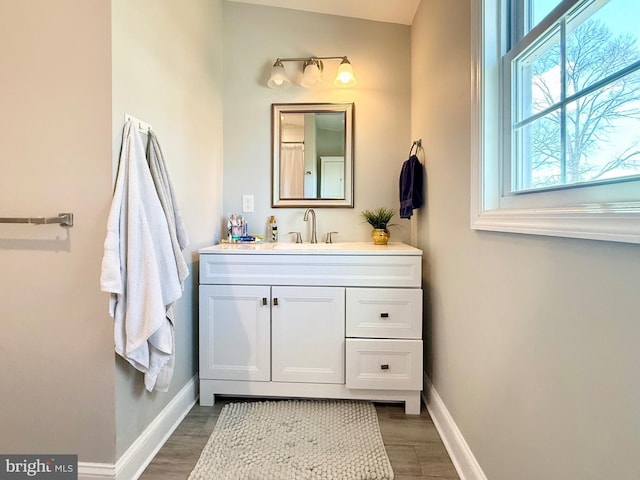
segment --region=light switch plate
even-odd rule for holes
[[[252,195],[243,195],[242,198],[242,212],[245,213],[249,213],[254,212],[254,196]]]

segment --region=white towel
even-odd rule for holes
[[[116,352],[145,374],[145,387],[152,392],[159,374],[164,378],[163,385],[167,387],[173,363],[174,347],[173,327],[166,315],[166,309],[181,297],[182,291],[166,217],[156,191],[145,159],[143,143],[138,132],[131,122],[126,122],[124,129],[119,169],[107,227],[101,276],[101,290],[111,293],[110,313],[114,318],[114,335]]]
[[[182,284],[189,274],[188,266],[182,255],[182,251],[189,245],[189,239],[177,206],[173,189],[168,173],[162,152],[156,136],[153,131],[149,131],[149,135],[148,152],[147,157],[152,178],[167,220],[173,249],[176,260],[179,278]]]
[[[154,132],[150,130],[147,152],[147,158],[151,175],[161,204],[166,217],[180,284],[183,290],[184,282],[189,274],[188,266],[181,252],[189,245],[188,236],[179,211],[160,145]],[[156,381],[156,390],[167,391],[173,368],[173,356],[170,361],[158,374]],[[167,316],[173,327],[174,321],[173,304],[167,306]]]

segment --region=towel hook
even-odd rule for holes
[[[154,129],[153,128],[152,125],[129,114],[125,113],[125,122],[131,121],[133,125],[140,133],[147,134]]]
[[[413,142],[410,149],[409,156],[411,156],[414,147],[416,147],[416,152],[417,154],[418,150],[422,148],[422,139],[420,139],[413,141]]]

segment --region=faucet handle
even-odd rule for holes
[[[290,234],[295,234],[295,243],[303,243],[302,240],[301,234],[300,232],[296,232],[292,231],[293,232],[287,232]]]
[[[325,243],[329,244],[333,243],[333,239],[332,236],[333,234],[337,234],[340,232],[332,231],[327,233]]]

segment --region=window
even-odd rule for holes
[[[640,243],[640,41],[637,20],[640,16],[640,1],[633,0],[483,0],[474,11],[475,41],[474,116],[474,149],[477,153],[473,160],[472,228],[565,236]]]

